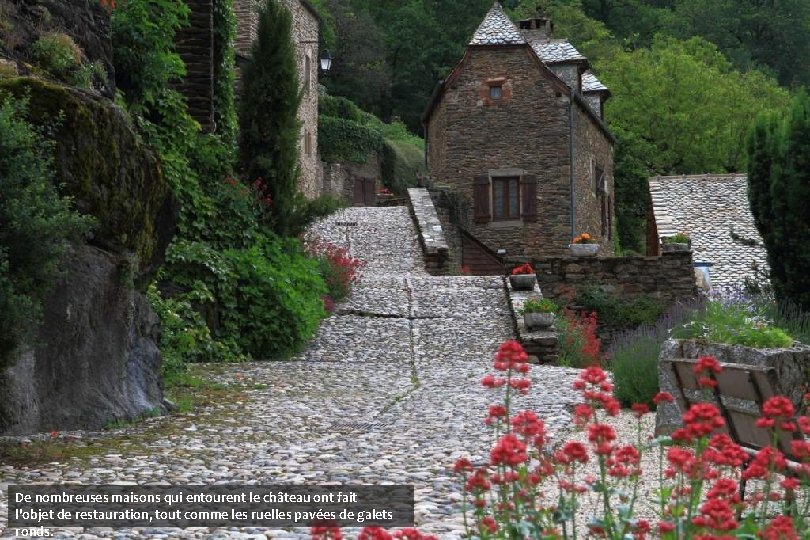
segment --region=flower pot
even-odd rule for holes
[[[511,275],[509,276],[511,287],[515,290],[533,290],[535,283],[537,277],[533,274],[518,274],[516,275]]]
[[[685,243],[662,243],[662,252],[670,252],[689,251],[689,244]]]
[[[578,244],[570,244],[569,249],[572,256],[577,257],[593,257],[597,255],[599,251],[600,245],[598,244],[584,244],[580,243]]]
[[[535,328],[549,328],[554,322],[556,315],[552,312],[543,313],[537,312],[531,313],[524,313],[524,322],[528,330]]]

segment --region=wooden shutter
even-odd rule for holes
[[[524,175],[521,179],[521,191],[520,195],[521,201],[521,216],[524,221],[537,221],[537,179],[535,175]]]
[[[364,180],[361,178],[354,178],[353,199],[353,206],[361,206],[365,203],[364,192]]]
[[[366,206],[376,206],[376,183],[374,179],[366,179],[364,187],[365,197],[365,202]]]
[[[482,223],[491,221],[490,197],[490,178],[486,175],[475,176],[474,185],[474,221],[478,223]]]

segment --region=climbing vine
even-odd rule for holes
[[[213,5],[214,13],[214,48],[213,52],[215,85],[214,94],[214,119],[217,132],[226,146],[235,150],[237,134],[237,116],[234,95],[234,78],[235,62],[234,43],[236,35],[237,23],[232,0],[215,0]]]

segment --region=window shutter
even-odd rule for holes
[[[537,221],[537,179],[535,175],[524,175],[521,179],[521,217],[526,221]]]
[[[365,196],[365,202],[366,206],[376,206],[376,183],[374,179],[366,179],[364,188]]]
[[[478,223],[488,222],[491,220],[490,199],[490,181],[488,176],[485,175],[475,176],[474,185],[474,221]]]

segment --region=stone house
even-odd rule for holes
[[[690,237],[693,256],[696,266],[711,264],[704,270],[698,270],[698,281],[704,288],[737,286],[742,285],[746,278],[757,279],[768,274],[767,256],[762,239],[755,225],[748,198],[747,176],[743,174],[660,176],[649,178],[650,204],[648,219],[647,255],[658,255],[661,239],[683,233]],[[708,284],[703,278],[708,274]]]
[[[303,92],[299,115],[301,130],[299,144],[301,176],[299,189],[309,198],[315,198],[321,193],[322,168],[318,155],[318,83],[320,18],[313,6],[305,0],[280,0],[291,10],[299,76]],[[189,26],[177,34],[177,49],[187,66],[187,75],[180,87],[187,99],[190,114],[208,131],[214,130],[214,85],[213,46],[216,36],[213,26],[214,0],[185,0],[190,9]],[[266,0],[234,0],[234,10],[237,20],[237,33],[235,44],[237,66],[244,63],[250,55],[252,44],[257,34],[259,9]],[[237,89],[239,76],[237,68]]]
[[[423,118],[427,142],[426,156],[430,179],[437,185],[444,185],[460,199],[467,218],[460,219],[462,262],[475,273],[488,270],[496,272],[497,262],[513,257],[555,256],[564,254],[574,235],[587,231],[598,239],[603,254],[611,255],[614,217],[613,188],[614,138],[604,123],[603,107],[611,92],[591,73],[587,59],[566,41],[552,38],[553,22],[541,16],[514,24],[504,12],[499,2],[495,2],[469,43],[462,60],[436,89]]]

